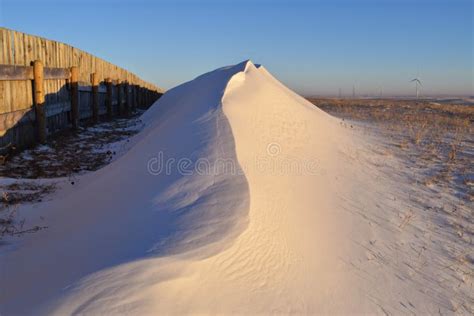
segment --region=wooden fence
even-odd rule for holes
[[[75,128],[84,120],[98,122],[100,118],[126,114],[138,107],[147,108],[163,93],[159,88],[140,79],[136,75],[94,56],[68,45],[0,27],[0,148],[13,147],[19,148],[28,146],[37,141],[44,142],[48,134],[70,127]]]

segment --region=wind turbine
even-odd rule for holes
[[[419,92],[420,92],[419,86],[422,87],[422,84],[418,76],[418,74],[415,78],[410,81],[411,82],[415,82],[416,93],[416,97],[418,100],[419,96]]]

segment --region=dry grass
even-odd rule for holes
[[[23,182],[21,183],[15,183],[1,187],[3,191],[0,202],[0,243],[3,237],[8,236],[20,236],[26,233],[32,233],[47,228],[46,226],[38,226],[26,227],[25,220],[18,217],[17,211],[20,203],[40,201],[43,196],[54,191],[54,185],[36,185],[31,183]]]
[[[47,229],[47,226],[38,226],[38,225],[31,227],[25,227],[25,220],[18,219],[17,214],[17,209],[18,205],[15,205],[0,214],[0,244],[3,237],[8,236],[20,236],[27,233],[33,233],[43,229]]]
[[[15,205],[23,203],[32,202],[41,202],[43,197],[53,192],[55,188],[55,184],[40,184],[28,182],[16,182],[11,184],[5,185],[0,185],[0,189],[3,193],[0,199],[0,211],[8,206]]]
[[[423,181],[427,186],[438,185],[453,189],[467,201],[474,201],[474,171],[472,167],[472,161],[474,161],[474,106],[447,104],[439,104],[428,101],[380,99],[308,99],[314,104],[333,115],[344,120],[352,120],[362,122],[368,122],[377,126],[378,133],[382,133],[390,141],[388,147],[391,153],[411,162],[417,173],[423,175]]]

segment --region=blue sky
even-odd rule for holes
[[[215,68],[249,59],[262,64],[287,85],[305,95],[337,94],[340,87],[344,94],[351,94],[355,84],[357,94],[378,94],[382,87],[384,95],[413,94],[415,89],[408,81],[418,73],[424,85],[423,94],[473,94],[473,0],[426,0],[296,1],[263,0],[247,1],[203,0],[151,1],[111,0],[93,1],[42,1],[0,0],[0,25],[10,28],[68,43],[132,71],[143,78],[165,88],[169,88]]]

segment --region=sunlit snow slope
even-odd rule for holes
[[[372,313],[407,312],[400,304],[412,305],[420,313],[437,312],[440,304],[448,304],[436,293],[423,293],[423,285],[405,280],[406,270],[393,263],[400,234],[390,222],[401,202],[394,198],[395,189],[386,184],[366,153],[364,140],[353,135],[335,119],[286,88],[262,67],[248,62],[218,69],[168,91],[142,118],[147,127],[133,141],[129,151],[117,161],[97,172],[83,177],[74,191],[69,190],[61,198],[42,204],[34,211],[46,218],[48,229],[26,237],[17,247],[2,255],[0,311],[7,315],[20,313],[65,315],[73,313],[158,315],[165,313]],[[382,255],[386,261],[367,269],[372,256]],[[374,240],[373,249],[365,247]]]

